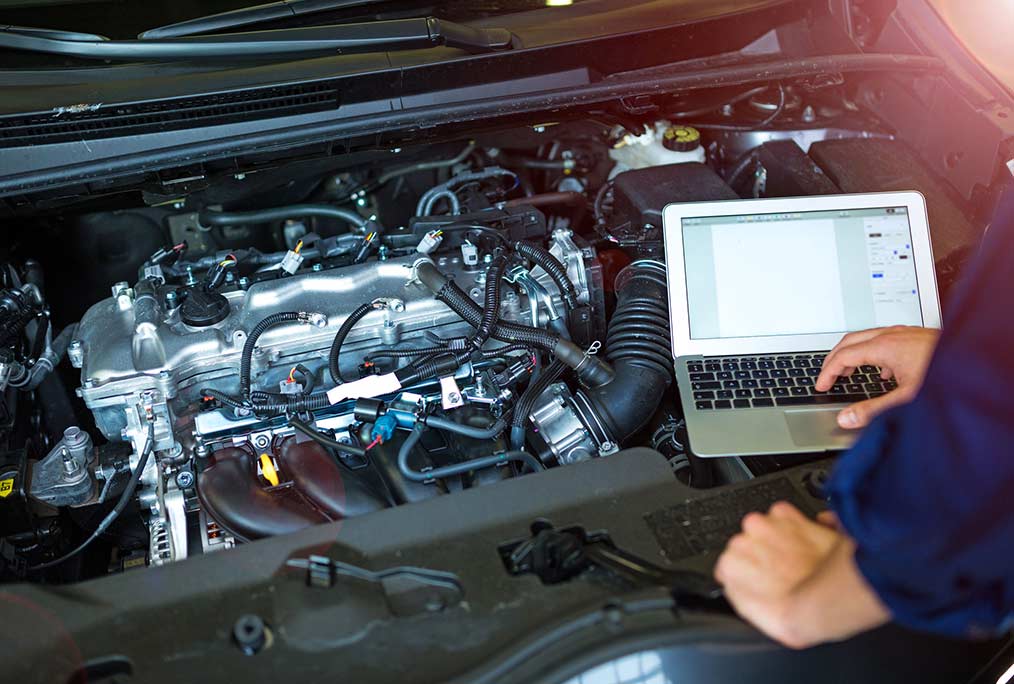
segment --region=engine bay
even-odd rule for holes
[[[0,469],[0,576],[5,580],[73,581],[173,562],[324,524],[582,464],[636,446],[662,452],[677,479],[695,488],[740,481],[777,467],[777,461],[704,463],[688,447],[673,382],[661,223],[662,208],[674,202],[917,189],[927,196],[941,290],[945,292],[982,233],[973,208],[933,173],[893,130],[855,104],[849,87],[785,84],[710,92],[708,99],[645,118],[594,113],[560,122],[478,132],[468,137],[324,159],[274,160],[91,197],[81,204],[42,206],[12,232],[0,280],[0,388],[3,394]]]

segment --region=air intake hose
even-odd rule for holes
[[[581,390],[574,399],[583,421],[599,442],[608,441],[621,443],[642,428],[656,411],[673,378],[666,277],[664,265],[653,261],[640,261],[632,264],[619,273],[616,280],[617,306],[609,325],[606,341],[606,358],[614,367],[615,379],[602,387]]]

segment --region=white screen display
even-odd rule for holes
[[[691,339],[707,339],[836,333],[894,324],[923,325],[907,210],[899,208],[769,214],[683,219],[684,252]]]

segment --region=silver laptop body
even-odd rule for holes
[[[881,380],[879,369],[861,368],[826,394],[812,388],[824,356],[849,331],[900,324],[939,328],[941,319],[924,197],[916,191],[796,198],[673,204],[664,208],[663,221],[675,374],[686,419],[690,448],[697,456],[716,457],[817,452],[848,448],[857,435],[837,428],[836,413],[849,403],[892,390],[892,383]]]

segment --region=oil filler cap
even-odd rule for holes
[[[180,308],[180,315],[182,322],[191,327],[207,327],[220,322],[228,316],[230,311],[230,306],[226,297],[219,293],[206,291],[202,286],[189,288],[187,296]]]

